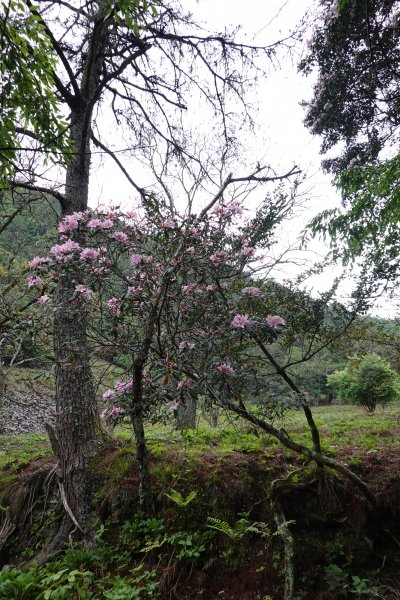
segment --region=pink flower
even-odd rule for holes
[[[87,299],[91,299],[93,296],[93,291],[89,288],[81,284],[76,284],[75,287],[76,292],[81,294]]]
[[[188,349],[190,350],[194,349],[196,345],[194,342],[187,341],[183,341],[179,343],[178,348],[181,351]]]
[[[61,222],[58,228],[58,233],[63,234],[73,231],[77,230],[79,226],[79,221],[83,219],[85,213],[79,212],[74,213],[66,216]]]
[[[274,329],[280,326],[284,326],[286,325],[286,321],[280,316],[276,315],[272,316],[273,315],[268,315],[265,320],[268,326]]]
[[[96,275],[104,275],[109,273],[110,272],[109,269],[108,269],[104,267],[96,267],[90,269],[90,272]]]
[[[172,229],[176,228],[177,224],[174,218],[167,218],[161,225],[161,227],[165,229],[169,228]]]
[[[42,295],[38,300],[39,304],[43,305],[49,300],[49,296],[45,295]]]
[[[117,381],[115,387],[116,393],[121,394],[125,393],[133,389],[133,381],[134,380],[130,379],[126,381]]]
[[[107,303],[109,311],[112,316],[119,316],[121,313],[121,311],[119,307],[117,298],[113,297],[115,298],[111,298]]]
[[[139,254],[133,254],[131,257],[130,261],[132,266],[136,267],[142,264],[145,260],[145,255]]]
[[[231,323],[231,327],[236,328],[244,329],[251,326],[254,322],[248,317],[250,316],[246,315],[237,314],[234,318]]]
[[[113,406],[111,410],[111,416],[119,416],[125,413],[125,411],[123,408],[119,407]]]
[[[187,295],[193,291],[198,287],[196,283],[192,283],[184,286],[182,286],[182,293],[185,295]]]
[[[42,286],[41,285],[45,282],[44,281],[41,277],[32,275],[28,277],[28,286],[29,288]]]
[[[80,254],[80,259],[83,260],[92,259],[96,259],[102,251],[100,249],[90,248],[84,248]]]
[[[217,369],[221,374],[226,375],[231,375],[235,373],[235,369],[230,365],[227,363],[223,363],[217,366]]]
[[[92,219],[87,223],[87,227],[91,229],[109,229],[113,227],[113,223],[111,219],[106,219],[103,221],[99,219]]]
[[[128,235],[125,233],[121,231],[118,231],[113,233],[112,237],[116,240],[122,243],[126,244],[129,240]]]
[[[142,288],[140,287],[128,286],[127,292],[127,296],[131,297],[132,296],[139,294],[142,292]]]
[[[173,398],[173,400],[168,403],[167,406],[167,410],[173,412],[177,410],[180,404],[179,400],[177,398]]]
[[[239,255],[243,257],[250,258],[254,256],[256,249],[248,246],[242,246],[244,247],[240,250]]]
[[[75,242],[70,239],[65,242],[65,243],[60,245],[56,245],[51,248],[51,252],[56,255],[64,255],[72,253],[75,250],[80,250],[81,248],[78,242]]]
[[[212,255],[210,257],[211,262],[216,266],[224,265],[227,262],[228,256],[227,252],[223,250],[218,250],[220,251],[217,251]]]
[[[242,214],[243,210],[243,206],[237,201],[232,201],[226,206],[218,205],[214,208],[212,212],[218,216],[222,216],[229,217]]]
[[[102,398],[104,401],[109,400],[109,399],[114,397],[115,395],[115,394],[114,390],[110,389],[103,393]]]
[[[29,262],[29,266],[31,270],[35,269],[46,261],[47,260],[41,257],[37,256],[30,261]]]
[[[252,286],[248,286],[250,287],[246,287],[241,290],[241,293],[247,296],[256,297],[260,296],[261,294],[261,292],[259,288]]]
[[[194,255],[196,251],[194,246],[190,246],[186,248],[186,252],[191,255]]]
[[[202,236],[202,234],[200,230],[197,228],[193,227],[189,229],[189,233],[192,238],[198,238]]]

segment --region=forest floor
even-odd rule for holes
[[[40,548],[46,535],[57,523],[60,507],[58,496],[43,485],[55,462],[45,435],[0,436],[0,486],[3,519],[0,530],[0,564],[16,565],[0,572],[0,598],[32,600],[63,598],[126,600],[139,598],[227,600],[282,600],[285,571],[285,529],[290,532],[294,545],[295,600],[333,600],[343,598],[367,598],[400,599],[400,440],[399,405],[392,405],[371,415],[356,407],[344,406],[314,407],[313,412],[321,433],[324,453],[343,462],[369,485],[377,500],[377,507],[372,507],[349,482],[340,480],[332,473],[322,475],[314,466],[279,446],[276,440],[222,414],[218,428],[212,429],[202,416],[197,431],[176,432],[173,422],[147,426],[154,497],[154,513],[149,517],[138,510],[138,474],[132,437],[128,426],[117,429],[122,445],[103,456],[94,468],[96,475],[95,508],[98,545],[97,553],[71,548],[55,561],[42,568],[34,565],[21,570],[17,565],[28,564]],[[311,445],[301,412],[293,412],[278,423],[294,440]],[[279,485],[278,503],[287,523],[283,528],[276,525],[277,501],[272,499],[271,488]],[[26,507],[20,520],[12,519],[17,505]],[[7,527],[14,530],[5,536]]]

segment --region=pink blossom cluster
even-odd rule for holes
[[[216,266],[218,266],[225,265],[228,259],[228,254],[227,252],[223,250],[218,250],[220,251],[217,251],[213,254],[210,257],[211,262]]]
[[[256,251],[255,248],[250,247],[246,245],[244,246],[243,246],[239,253],[239,255],[246,258],[250,258],[254,257],[255,251]]]
[[[128,286],[127,291],[127,296],[130,297],[138,295],[143,291],[143,288],[139,286],[135,287],[136,286]]]
[[[74,251],[77,250],[81,250],[81,247],[79,243],[74,241],[70,239],[69,239],[63,244],[59,245],[57,244],[52,247],[50,251],[52,254],[59,255],[66,255],[70,254]]]
[[[61,222],[58,228],[58,233],[63,234],[69,233],[78,229],[80,221],[82,221],[86,216],[84,212],[76,212],[72,214],[65,216]]]
[[[111,406],[113,407],[105,409],[100,413],[100,417],[103,419],[109,418],[111,417],[115,418],[119,417],[124,414],[125,414],[125,410],[123,408],[115,406]]]
[[[148,256],[141,254],[133,254],[130,260],[131,264],[133,267],[137,267],[143,264],[150,264],[153,262],[154,258],[152,255]]]
[[[197,290],[199,284],[193,283],[190,284],[182,286],[182,293],[185,295],[187,295]]]
[[[93,295],[93,291],[89,288],[86,286],[82,284],[76,284],[75,287],[76,292],[79,294],[80,294],[89,300],[92,299]]]
[[[121,313],[121,311],[118,300],[117,298],[113,297],[107,301],[108,310],[112,316],[119,316]]]
[[[168,410],[172,412],[176,411],[180,405],[180,402],[178,398],[173,398],[167,405],[167,410]]]
[[[180,381],[177,385],[177,389],[180,390],[187,389],[192,386],[193,382],[193,380],[189,377]]]
[[[125,381],[118,380],[115,385],[115,389],[117,394],[121,394],[126,393],[132,390],[133,388],[133,379],[129,379]]]
[[[164,220],[164,221],[161,225],[162,228],[167,229],[173,229],[177,227],[177,223],[175,219],[171,218],[168,218]]]
[[[116,395],[114,390],[110,389],[109,389],[103,393],[102,398],[105,402],[106,401],[112,398]]]
[[[37,268],[41,265],[49,261],[47,260],[49,259],[42,257],[36,256],[30,261],[29,262],[29,266],[31,270],[33,270]]]
[[[94,248],[88,247],[86,248],[85,248],[81,251],[79,256],[80,260],[93,260],[98,258],[102,251],[102,249],[98,248]]]
[[[236,314],[231,323],[231,327],[236,328],[243,329],[251,327],[253,325],[253,321],[248,315]]]
[[[213,214],[222,217],[230,217],[242,214],[243,210],[243,206],[237,201],[233,201],[225,206],[221,204],[216,205],[213,210]]]
[[[28,287],[31,288],[36,287],[40,287],[42,284],[43,286],[44,280],[39,276],[32,275],[28,277]]]
[[[222,363],[216,367],[220,374],[227,375],[232,375],[235,373],[235,369],[228,363]]]
[[[112,234],[112,237],[117,241],[124,244],[128,244],[129,240],[129,239],[128,235],[124,232],[120,231],[117,231]]]
[[[285,319],[280,316],[276,315],[268,315],[265,320],[268,326],[274,329],[281,326],[285,326],[287,324],[286,323]]]
[[[133,380],[129,379],[125,381],[119,380],[116,381],[114,389],[109,389],[104,392],[102,396],[103,400],[106,401],[117,396],[127,393],[133,389]]]
[[[244,287],[241,291],[242,294],[246,296],[254,297],[258,297],[261,296],[261,292],[260,289],[254,286],[250,286],[248,287]]]
[[[181,351],[187,350],[191,350],[195,348],[196,346],[197,345],[193,342],[189,341],[181,341],[178,346],[178,349]]]
[[[100,229],[104,230],[111,229],[113,226],[113,222],[110,218],[103,220],[97,219],[95,218],[90,220],[87,224],[87,228],[92,229]]]

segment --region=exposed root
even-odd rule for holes
[[[0,536],[0,550],[4,545],[8,539],[15,529],[16,525],[12,523],[10,518],[9,509],[4,509],[4,516],[1,523]]]
[[[284,550],[284,571],[285,575],[284,588],[284,596],[283,600],[293,600],[294,596],[294,538],[288,526],[293,522],[287,520],[284,512],[279,500],[279,486],[288,482],[288,480],[294,475],[291,472],[286,479],[278,479],[272,482],[271,491],[271,504],[274,518],[277,528],[275,535],[279,535],[282,539]]]

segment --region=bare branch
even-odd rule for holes
[[[118,166],[129,182],[134,188],[142,197],[146,197],[148,194],[145,189],[138,186],[134,181],[113,151],[106,147],[101,141],[97,139],[95,135],[92,132],[91,137],[94,144],[98,147],[102,149],[107,155],[111,157]]]

